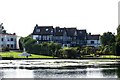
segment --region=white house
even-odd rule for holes
[[[3,47],[9,47],[11,49],[16,49],[17,45],[17,39],[16,41],[17,36],[13,34],[0,34],[0,45],[1,49]]]
[[[11,49],[18,49],[17,46],[17,37],[15,33],[11,34],[10,33],[6,33],[6,31],[2,25],[1,23],[0,25],[0,49],[4,48],[2,47],[7,47]]]
[[[87,46],[98,47],[101,45],[100,39],[100,35],[93,35],[89,34],[87,37]]]

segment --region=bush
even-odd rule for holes
[[[77,50],[77,48],[64,48],[60,50],[61,57],[64,58],[77,58],[79,54]]]
[[[2,50],[3,52],[10,51],[9,47],[3,47]]]

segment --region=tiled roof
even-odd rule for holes
[[[33,35],[52,35],[53,33],[53,26],[35,26],[33,33]]]
[[[87,34],[86,30],[77,30],[77,34],[78,38],[83,39],[87,36]]]
[[[99,34],[97,35],[88,35],[87,38],[89,40],[99,40],[100,35]]]
[[[77,29],[75,28],[66,28],[67,36],[77,36]]]
[[[65,28],[56,27],[54,30],[54,35],[57,36],[63,36],[64,32],[65,32]]]
[[[78,30],[75,28],[67,28],[63,27],[65,28],[56,27],[54,30],[55,37],[56,36],[63,36],[65,32],[67,36],[75,36],[77,35],[77,32],[76,35],[75,34],[75,32]]]

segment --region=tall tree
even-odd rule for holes
[[[103,34],[100,39],[101,42],[103,46],[109,45],[109,46],[113,44],[114,42],[115,44],[115,35],[110,32],[106,32],[108,33],[103,33]]]
[[[116,40],[116,54],[119,55],[120,55],[120,24],[117,29],[117,33]]]
[[[29,37],[21,37],[19,40],[19,44],[20,50],[23,50],[23,48],[27,48],[31,45],[29,44],[33,44],[37,41],[35,40],[28,36]]]

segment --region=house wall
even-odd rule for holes
[[[87,40],[87,46],[92,46],[97,47],[101,45],[100,40],[91,40]],[[93,41],[95,43],[92,44],[91,42]]]
[[[53,41],[53,35],[33,35],[33,37],[32,35],[33,39],[41,41]]]
[[[2,48],[3,47],[7,47],[7,46],[11,49],[16,49],[17,47],[17,36],[13,35],[9,35],[5,34],[7,35],[0,34],[0,47]]]
[[[33,35],[34,36],[32,36],[34,40],[35,38],[35,41],[38,37],[38,35]]]

